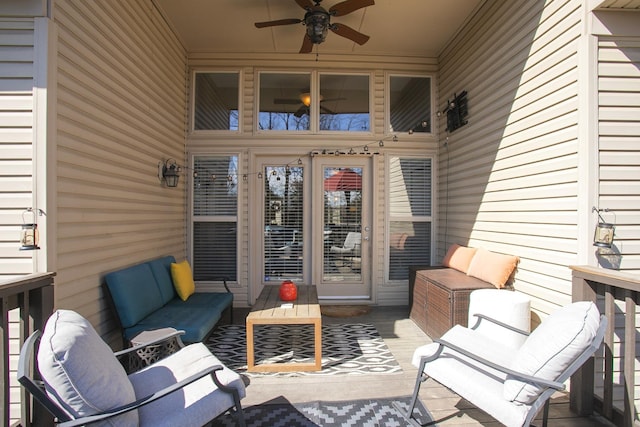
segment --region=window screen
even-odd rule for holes
[[[231,281],[237,280],[237,173],[238,157],[234,155],[223,155],[221,156],[199,156],[194,159],[193,202],[193,272],[195,280],[218,280],[223,277]]]
[[[431,257],[432,189],[432,158],[415,158],[391,157],[389,165],[389,251],[388,280],[403,280],[408,279],[408,267],[412,265],[429,265]]]

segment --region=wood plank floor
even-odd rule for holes
[[[408,309],[404,307],[375,307],[367,314],[355,317],[343,318],[323,316],[323,324],[342,323],[369,323],[375,325],[383,339],[402,367],[403,374],[316,376],[288,377],[251,377],[247,390],[247,395],[242,402],[244,407],[274,401],[286,401],[294,403],[318,400],[331,401],[384,398],[411,395],[418,370],[411,363],[412,354],[417,346],[431,342],[430,338],[408,318]],[[440,426],[499,426],[500,424],[483,412],[477,409],[431,379],[422,385],[420,397]],[[568,395],[558,393],[552,400],[549,419],[549,426],[577,427],[608,426],[613,425],[599,416],[579,417],[569,410]],[[234,313],[234,323],[244,324],[244,318],[248,313],[248,309],[235,308]]]

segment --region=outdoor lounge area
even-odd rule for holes
[[[324,342],[323,347],[327,351],[321,372],[308,373],[286,370],[282,373],[246,373],[246,359],[235,360],[228,357],[230,341],[241,341],[244,324],[249,310],[234,310],[233,322],[219,325],[205,344],[228,367],[242,375],[246,393],[241,402],[248,425],[258,426],[274,424],[260,424],[263,417],[269,419],[269,413],[289,412],[291,416],[306,418],[305,409],[309,404],[330,411],[332,407],[344,408],[363,404],[393,407],[393,402],[408,402],[416,376],[415,355],[416,349],[434,341],[408,316],[408,307],[374,307],[367,310],[345,310],[329,311],[322,317],[323,329],[341,331],[348,325],[356,325],[361,331],[364,325],[370,325],[380,338],[376,348],[369,348],[363,332],[357,333],[359,345],[341,354],[349,368],[333,369],[342,361],[331,359],[331,344]],[[603,373],[598,370],[594,371],[590,361],[572,377],[571,392],[559,391],[551,395],[548,419],[549,425],[576,426],[608,426],[613,420],[617,426],[624,424],[625,413],[618,402],[604,400],[599,387],[595,389],[580,389],[580,383],[589,387],[595,377],[595,383],[604,384],[604,396],[611,397],[620,385],[602,383]],[[427,380],[420,391],[419,399],[421,403],[419,413],[423,413],[438,425],[498,425],[494,418],[433,380]],[[588,300],[594,298],[599,288],[594,280],[602,280],[602,284],[609,283],[610,278],[598,276],[594,269],[576,268],[574,272],[576,294]],[[34,302],[51,290],[51,277],[42,277],[16,284],[13,291],[28,290]],[[376,369],[358,372],[354,366],[361,350],[366,358],[378,360]],[[25,406],[26,416],[47,417],[40,406],[35,404]],[[41,319],[43,307],[35,303],[21,309],[31,312],[34,319]],[[235,425],[235,419],[225,415],[215,421],[214,425]],[[608,349],[612,344],[613,336],[608,331],[603,344]],[[611,412],[610,422],[602,416],[608,406]],[[638,285],[637,280],[628,280],[626,286],[633,287]],[[627,349],[625,357],[634,357],[634,349]],[[625,277],[616,277],[616,284],[625,284]],[[610,357],[606,352],[598,354],[597,359]],[[335,335],[345,337],[342,333],[329,332],[328,337]],[[227,338],[221,330],[231,331]],[[336,425],[311,423],[307,425]]]
[[[71,337],[90,335],[101,356],[79,371],[116,378],[132,393],[149,379],[173,379],[167,387],[189,389],[223,404],[214,408],[199,397],[198,424],[228,409],[241,405],[260,420],[291,410],[320,426],[319,415],[349,407],[397,415],[415,402],[416,424],[469,425],[516,424],[544,406],[552,388],[550,424],[608,422],[627,427],[640,423],[639,293],[640,275],[640,0],[0,0],[0,366],[0,425],[25,427],[51,421],[17,378],[32,368],[19,353],[38,354],[52,334],[44,327],[55,313],[75,313],[83,319]],[[581,340],[575,353],[537,365],[531,361],[572,333]],[[581,328],[559,327],[555,313],[580,302],[590,306]],[[120,371],[117,360],[143,354],[135,372]],[[283,283],[296,284],[299,294],[288,302],[275,291]],[[181,361],[202,356],[208,366],[193,374]],[[236,394],[214,373],[222,370],[234,378]],[[176,411],[163,407],[175,417],[146,413],[168,422],[179,420],[180,400]],[[207,387],[187,387],[194,374],[206,376]],[[169,345],[154,341],[165,333],[176,334]],[[358,308],[343,316],[330,312],[344,306]]]

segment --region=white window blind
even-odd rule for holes
[[[405,157],[391,157],[389,164],[389,251],[388,280],[403,280],[408,279],[408,267],[412,265],[429,265],[431,257],[432,223],[432,158]]]
[[[194,158],[193,201],[193,272],[195,281],[214,280],[219,280],[223,277],[231,281],[237,280],[237,211],[238,207],[237,180],[238,157],[234,155],[224,155],[220,156],[198,156]]]

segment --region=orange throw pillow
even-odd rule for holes
[[[503,288],[518,264],[519,258],[514,256],[495,253],[479,247],[468,268],[467,275],[472,276],[490,283],[497,288]]]
[[[472,248],[461,246],[457,244],[452,244],[449,249],[443,260],[443,265],[446,267],[450,267],[462,272],[467,273],[471,262],[476,252],[476,248]]]

